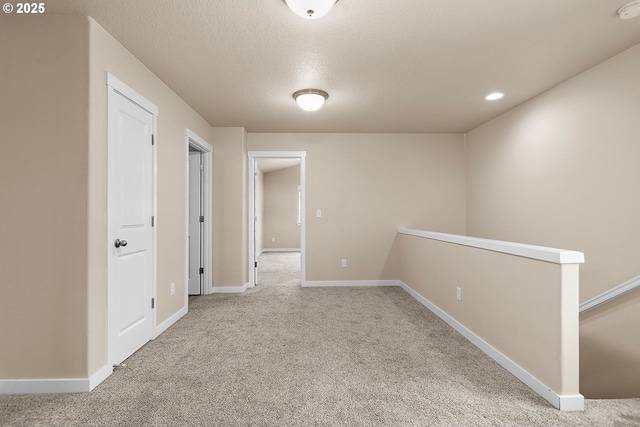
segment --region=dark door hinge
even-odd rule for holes
[[[153,133],[151,136],[151,141],[152,145],[155,145],[155,136]]]
[[[256,260],[255,264],[255,268],[259,267],[258,266],[258,262]]]
[[[205,268],[201,267],[199,269],[199,274],[204,274],[204,269]]]
[[[151,303],[151,308],[154,309],[155,307],[155,298],[152,298]]]
[[[202,223],[204,223],[204,216],[200,216],[199,218],[199,222]]]
[[[151,221],[151,226],[154,227],[155,225],[155,216],[152,216]]]

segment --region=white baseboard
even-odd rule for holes
[[[188,307],[186,306],[179,311],[156,327],[154,333],[154,339],[164,332],[181,318],[188,313]]]
[[[88,392],[92,390],[113,373],[113,367],[105,366],[88,378],[56,379],[28,379],[0,380],[0,394],[29,394],[52,393],[69,393]]]
[[[242,286],[214,286],[212,289],[212,293],[241,293],[245,292],[249,285],[250,284],[246,283]]]
[[[302,287],[358,287],[367,286],[371,287],[386,286],[400,286],[400,282],[396,280],[352,280],[350,281],[306,281],[302,283]]]
[[[451,326],[472,343],[497,362],[517,378],[549,402],[555,407],[563,411],[580,411],[584,410],[584,398],[581,394],[573,395],[559,395],[524,369],[510,359],[467,328],[441,309],[419,294],[403,282],[399,281],[398,284],[419,302]]]
[[[299,248],[266,248],[262,250],[262,253],[271,252],[299,252],[302,250]]]
[[[88,392],[92,390],[112,374],[113,370],[113,366],[104,366],[88,378],[56,379],[28,379],[0,380],[0,394],[25,394],[48,393],[67,393]],[[187,313],[189,308],[185,307],[156,327],[154,331],[154,339],[165,331]]]
[[[110,376],[113,372],[113,367],[106,365],[100,369],[89,378],[89,391],[93,390],[97,386]]]
[[[584,397],[580,393],[575,395],[559,395],[559,405],[558,409],[562,411],[584,411]]]

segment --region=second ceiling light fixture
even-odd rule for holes
[[[313,111],[317,110],[322,107],[325,101],[328,97],[328,93],[322,90],[316,89],[301,89],[303,90],[296,91],[293,96],[299,106],[304,110],[309,111]]]

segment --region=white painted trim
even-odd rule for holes
[[[113,75],[107,72],[106,75],[106,85],[112,88],[121,95],[143,108],[157,117],[159,115],[159,111],[158,107],[121,81]]]
[[[77,379],[27,379],[5,380],[0,380],[0,394],[19,394],[54,393],[70,393],[85,392],[89,391],[89,380],[85,378]]]
[[[190,241],[189,237],[190,229],[189,224],[190,202],[190,170],[189,147],[189,137],[185,136],[185,186],[184,192],[185,208],[185,215],[184,219],[185,233],[184,262],[185,260],[184,286],[183,297],[184,301],[183,304],[188,307],[189,290],[190,258]]]
[[[562,411],[569,412],[580,411],[584,411],[585,406],[584,401],[584,397],[580,393],[575,395],[558,395],[559,399],[559,405],[558,409]]]
[[[158,179],[157,175],[158,171],[157,162],[158,158],[157,153],[157,148],[159,144],[159,138],[157,130],[158,117],[156,112],[153,117],[153,125],[154,145],[152,146],[153,166],[153,177],[152,204],[153,216],[155,219],[155,223],[152,229],[152,246],[153,250],[152,257],[152,298],[154,298],[155,306],[152,310],[152,339],[155,339],[159,334],[157,331],[157,309],[158,305],[157,278],[157,240],[158,218],[157,198]]]
[[[300,171],[300,209],[301,223],[299,224],[300,228],[300,242],[301,264],[301,284],[306,280],[306,202],[306,152],[302,152],[301,154]]]
[[[634,290],[640,287],[640,276],[637,276],[588,300],[580,304],[579,308],[579,312],[582,313],[600,305]]]
[[[248,263],[248,273],[249,287],[254,287],[257,281],[257,258],[259,255],[256,250],[256,220],[257,216],[256,207],[256,178],[257,174],[256,167],[256,159],[250,154],[248,154],[248,182],[247,180],[248,188],[248,213],[247,217],[248,243],[247,249]]]
[[[67,393],[88,392],[92,390],[112,374],[113,368],[108,366],[104,366],[90,377],[86,378],[60,379],[28,379],[0,380],[0,394],[29,394],[52,393]]]
[[[299,248],[264,248],[263,250],[258,253],[273,252],[299,252],[302,250]]]
[[[242,286],[214,286],[213,289],[212,293],[242,293],[246,291],[249,287],[249,283],[246,283]]]
[[[275,159],[282,158],[306,158],[306,151],[249,151],[248,153],[249,157],[257,158],[277,158]]]
[[[468,236],[427,231],[411,229],[399,228],[398,233],[441,241],[489,250],[519,256],[560,264],[571,264],[584,263],[584,253],[575,251],[531,245],[502,241],[472,237]]]
[[[213,185],[213,161],[214,149],[212,145],[187,128],[185,133],[185,212],[188,212],[189,206],[189,147],[193,146],[198,149],[203,153],[205,177],[203,189],[203,193],[205,197],[204,206],[204,233],[205,239],[203,247],[204,267],[202,295],[213,294]],[[189,218],[185,217],[185,256],[186,260],[185,269],[185,305],[188,305],[188,286],[189,264],[188,256],[189,252],[188,224]]]
[[[452,317],[415,291],[403,282],[398,281],[399,285],[419,302],[451,326],[468,340],[497,362],[521,381],[549,402],[555,407],[563,411],[580,411],[584,409],[584,398],[581,394],[573,395],[559,395],[543,383],[528,372],[467,328]]]
[[[348,280],[346,281],[303,281],[302,284],[303,287],[372,287],[395,286],[400,286],[399,281],[395,280]]]
[[[256,281],[254,263],[254,259],[256,251],[255,246],[255,189],[254,176],[256,172],[255,167],[255,160],[262,158],[300,158],[300,174],[301,208],[300,241],[301,263],[301,283],[304,283],[306,275],[306,151],[249,151],[248,154],[248,216],[248,266],[249,270],[248,274],[249,282],[247,286],[251,288],[255,286]]]
[[[157,328],[157,337],[168,329],[185,315],[186,315],[188,311],[188,307],[184,306],[183,308],[170,317],[160,324]]]
[[[96,387],[110,376],[113,372],[113,366],[105,365],[92,375],[90,376],[89,381],[89,391],[93,390]]]

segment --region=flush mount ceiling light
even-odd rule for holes
[[[338,0],[284,0],[290,9],[297,15],[306,19],[316,19],[320,18],[328,13],[337,1]]]
[[[486,96],[485,99],[491,101],[501,99],[504,95],[504,94],[499,92],[495,92]]]
[[[621,19],[631,19],[640,16],[640,0],[636,0],[629,3],[625,5],[618,10],[618,14]]]
[[[313,111],[317,110],[322,107],[324,103],[329,96],[327,92],[317,89],[303,89],[293,93],[293,97],[296,101],[299,106],[304,110],[309,111]]]

